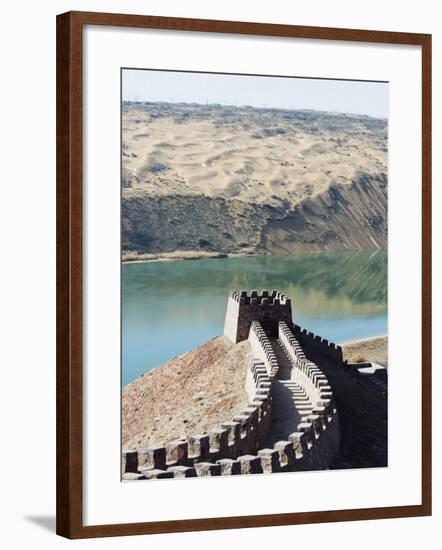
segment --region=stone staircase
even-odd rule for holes
[[[293,366],[282,345],[277,339],[270,339],[272,347],[277,359],[279,367],[277,378],[272,383],[273,406],[272,421],[268,436],[264,444],[265,447],[271,447],[277,442],[283,440],[287,440],[291,433],[298,432],[298,425],[303,422],[305,417],[312,414],[313,406],[302,387],[297,384],[292,378],[292,370]]]
[[[291,361],[286,352],[284,347],[279,340],[275,339],[272,342],[274,351],[279,363],[279,371],[278,378],[283,386],[291,396],[295,407],[301,420],[313,412],[313,405],[307,396],[307,394],[303,388],[294,381],[292,379],[292,372],[293,366]]]
[[[313,405],[308,398],[306,393],[302,387],[292,380],[284,380],[280,382],[283,384],[283,385],[291,395],[296,409],[297,410],[302,422],[308,415],[312,414],[313,410]]]
[[[253,323],[249,334],[257,338],[250,340],[256,356],[248,371],[249,381],[256,388],[250,392],[250,405],[242,412],[209,433],[197,435],[167,443],[163,446],[142,449],[138,451],[124,450],[122,466],[124,480],[155,479],[166,477],[191,477],[315,470],[329,468],[339,449],[339,423],[331,389],[325,376],[317,366],[306,358],[288,327],[282,324],[279,339],[265,334],[260,324],[256,328]]]

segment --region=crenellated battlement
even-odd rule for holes
[[[237,414],[208,433],[197,434],[156,447],[134,450],[124,450],[122,458],[122,476],[124,480],[197,477],[316,470],[332,468],[338,456],[346,464],[346,449],[352,449],[351,459],[358,465],[365,463],[357,454],[363,441],[368,440],[366,452],[372,452],[374,464],[385,465],[386,433],[386,413],[387,373],[375,385],[367,375],[343,363],[341,347],[292,323],[291,299],[279,291],[248,292],[231,290],[229,296],[223,335],[235,343],[248,339],[252,357],[247,369],[245,385],[248,405]],[[281,411],[278,407],[288,395],[277,391],[282,381],[285,391],[292,391],[293,406],[297,409],[295,432],[284,431],[284,440],[268,439],[272,431],[280,436],[276,425],[281,416]],[[369,403],[374,399],[370,414],[360,408],[360,402]],[[370,437],[375,438],[380,450],[371,443]],[[363,440],[358,439],[358,433],[363,434]],[[337,410],[344,411],[343,419]]]
[[[271,380],[266,362],[257,356],[251,362],[247,370],[246,381],[246,390],[248,397],[248,405],[232,418],[208,433],[192,435],[187,438],[174,441],[158,446],[135,450],[123,450],[122,459],[122,475],[124,480],[163,478],[172,477],[187,477],[220,475],[227,472],[226,464],[240,463],[242,457],[256,452],[261,446],[270,426],[272,409]],[[259,355],[266,357],[263,344],[263,352]],[[266,336],[260,335],[262,340]],[[260,327],[254,327],[258,331]],[[274,368],[276,363],[272,362]]]
[[[238,292],[232,289],[229,293],[229,299],[231,299],[242,305],[264,305],[262,306],[271,305],[291,305],[291,299],[287,296],[280,292],[275,290],[269,291],[263,289],[260,295],[255,289],[248,296],[247,291],[242,290]]]
[[[293,329],[294,334],[304,347],[310,351],[314,351],[342,364],[343,360],[342,347],[322,337],[304,329],[298,325],[294,324]]]
[[[283,321],[292,326],[292,318],[291,299],[281,292],[274,290],[270,291],[266,290],[262,290],[260,294],[254,289],[249,294],[244,290],[239,291],[231,290],[229,294],[224,329],[224,336],[230,339],[233,343],[237,343],[248,338],[251,325],[253,321],[259,322],[265,332],[269,336],[277,336],[278,330],[278,322]]]
[[[265,332],[258,321],[253,321],[250,328],[248,339],[254,356],[263,360],[268,376],[272,379],[278,374],[278,362],[270,342]]]

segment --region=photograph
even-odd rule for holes
[[[283,76],[175,71],[136,67],[121,69],[121,480],[126,481],[388,467],[388,136],[389,82]]]

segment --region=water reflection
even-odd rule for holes
[[[294,317],[303,326],[337,342],[385,333],[387,329],[387,253],[383,251],[364,252],[301,254],[286,256],[261,256],[185,261],[140,263],[124,265],[122,278],[123,384],[128,383],[142,373],[174,356],[193,348],[222,332],[227,293],[231,289],[280,289],[292,298]]]

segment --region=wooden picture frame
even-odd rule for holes
[[[421,34],[224,21],[83,12],[70,12],[57,16],[57,533],[67,538],[80,538],[237,528],[421,516],[431,515],[431,35]],[[176,30],[211,33],[218,33],[390,44],[416,45],[422,48],[422,365],[422,503],[418,505],[245,516],[85,526],[82,521],[83,507],[83,295],[83,250],[82,245],[83,227],[82,206],[83,126],[83,75],[82,58],[83,52],[82,29],[86,25]]]

